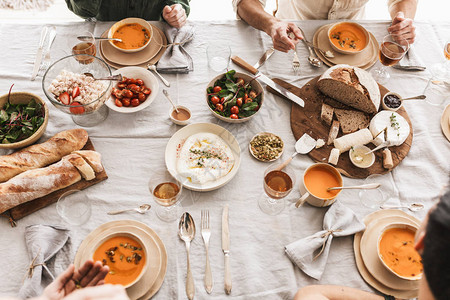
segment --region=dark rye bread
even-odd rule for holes
[[[327,104],[323,103],[321,109],[321,119],[326,125],[331,126],[332,120],[333,120],[333,116],[334,108]]]
[[[341,129],[344,134],[355,132],[361,129],[368,127],[370,122],[369,115],[363,112],[355,110],[335,109],[334,111],[337,118],[340,124]]]
[[[378,85],[368,72],[358,68],[346,65],[336,65],[326,71],[319,79],[317,85],[319,90],[324,94],[344,104],[367,113],[377,113],[380,103],[380,93]]]

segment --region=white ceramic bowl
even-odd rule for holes
[[[176,105],[176,106],[179,110],[180,108],[186,110],[189,114],[190,115],[188,119],[183,121],[175,119],[172,115],[172,114],[175,110],[172,106],[169,113],[169,116],[172,122],[178,125],[182,125],[183,126],[189,124],[190,120],[191,120],[192,114],[189,108],[180,105]]]
[[[134,240],[140,245],[142,246],[142,249],[144,253],[146,261],[148,259],[148,255],[146,247],[144,243],[140,237],[133,233],[129,231],[123,230],[124,231],[120,231],[112,233],[108,235],[107,235],[97,242],[95,246],[91,249],[90,257],[93,258],[95,252],[103,243],[111,238],[119,236],[123,236],[128,237]],[[130,283],[126,285],[124,285],[124,288],[128,288],[132,286],[139,281],[146,272],[148,263],[146,263],[140,273],[135,280]]]
[[[132,107],[133,106],[125,107],[119,107],[114,104],[115,98],[111,96],[109,98],[106,102],[106,105],[111,109],[118,112],[123,113],[132,113],[137,112],[146,108],[154,101],[159,92],[159,84],[157,79],[151,72],[144,68],[140,67],[124,67],[113,72],[113,75],[120,74],[125,77],[137,79],[138,78],[143,80],[146,87],[151,88],[151,93],[144,102],[139,105],[140,106]],[[117,82],[115,82],[114,86],[117,86]]]
[[[365,153],[370,151],[372,150],[368,147],[363,145],[358,145],[360,146],[356,146],[349,150],[349,158],[353,165],[359,168],[363,168],[363,169],[371,167],[374,164],[375,160],[375,155],[372,151],[372,153],[370,153],[371,160],[370,164],[366,166],[362,166],[362,165],[355,161],[352,155],[352,151],[361,149]]]
[[[392,92],[387,92],[383,97],[381,103],[383,109],[391,111],[396,111],[402,107],[403,105],[403,100],[400,100],[400,106],[396,108],[392,108],[387,106],[385,103],[385,99],[388,95],[392,95],[396,96],[400,99],[402,99],[402,98],[398,93]]]
[[[117,22],[113,25],[112,26],[108,32],[108,38],[113,38],[113,35],[116,30],[120,27],[127,24],[134,23],[141,25],[148,30],[150,34],[150,38],[145,45],[139,48],[133,49],[124,49],[116,46],[111,40],[109,41],[112,46],[117,49],[123,52],[130,53],[132,53],[137,52],[142,50],[149,45],[153,37],[153,29],[149,24],[148,22],[143,19],[139,18],[127,18]]]
[[[214,116],[223,121],[231,123],[241,123],[245,122],[249,120],[259,113],[262,108],[264,100],[264,91],[262,86],[257,80],[253,80],[251,83],[252,88],[254,89],[256,93],[261,95],[260,107],[256,113],[248,117],[240,119],[232,119],[229,117],[225,117],[218,114],[209,106],[209,102],[208,95],[207,91],[205,91],[206,102],[206,106],[207,106]],[[255,77],[242,73],[236,72],[234,76],[235,77],[243,78],[246,84]],[[214,78],[208,85],[207,88],[214,86],[214,83],[225,75],[225,73],[222,73]]]
[[[370,36],[368,32],[364,27],[359,24],[355,22],[339,22],[335,24],[331,26],[330,26],[327,33],[329,42],[332,48],[339,53],[352,55],[360,53],[366,49],[370,42]],[[330,38],[330,34],[337,26],[348,23],[358,28],[364,33],[366,40],[366,42],[364,46],[361,50],[357,51],[350,51],[339,48],[335,46],[332,42]]]
[[[381,262],[386,269],[396,276],[402,279],[404,279],[410,281],[416,281],[421,279],[422,275],[422,273],[417,275],[418,276],[410,277],[402,276],[393,271],[388,265],[384,262],[383,257],[380,252],[380,242],[384,234],[387,230],[395,228],[408,229],[414,231],[412,232],[417,232],[418,228],[418,227],[403,223],[399,222],[397,223],[392,223],[386,226],[382,229],[378,238],[377,245],[377,249],[378,257]]]

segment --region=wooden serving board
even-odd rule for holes
[[[307,83],[301,88],[292,85],[280,79],[272,79],[277,83],[303,99],[305,102],[305,107],[301,107],[293,103],[291,113],[291,127],[294,137],[298,140],[305,132],[315,139],[323,138],[326,143],[330,128],[322,122],[320,117],[322,104],[325,97],[318,89],[316,85],[320,75]],[[380,150],[375,152],[376,159],[374,164],[370,168],[364,169],[355,167],[351,162],[349,156],[348,151],[341,154],[338,163],[336,167],[342,175],[352,178],[358,178],[362,179],[373,174],[384,174],[392,171],[383,167],[382,151]],[[397,112],[406,119],[410,127],[410,133],[407,139],[402,145],[388,148],[391,149],[394,168],[406,157],[412,145],[413,133],[411,122],[405,109],[402,107]],[[312,150],[308,155],[316,162],[323,162],[327,163],[333,145],[326,145],[321,148]],[[382,98],[388,91],[384,86],[379,85]],[[280,96],[282,96],[269,87],[269,91]],[[374,144],[368,144],[368,148],[374,148]],[[338,136],[342,136],[341,130]]]
[[[70,190],[82,190],[107,179],[108,177],[104,168],[103,172],[96,173],[96,177],[88,182],[82,178],[79,182],[60,190],[58,190],[45,196],[36,199],[19,205],[9,210],[2,214],[5,217],[9,218],[12,225],[18,220],[34,212],[51,204],[56,202],[62,194]],[[95,150],[95,149],[89,137],[88,140],[82,150]]]

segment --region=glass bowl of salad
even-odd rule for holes
[[[44,92],[48,99],[55,107],[64,112],[71,115],[74,122],[80,126],[89,127],[94,126],[105,120],[108,115],[108,108],[104,104],[110,96],[112,88],[115,83],[110,80],[94,80],[97,78],[111,76],[111,70],[104,60],[100,58],[86,54],[77,54],[61,58],[52,64],[47,70],[43,77],[42,86]],[[90,73],[95,78],[93,78],[85,74]]]
[[[262,85],[253,77],[243,73],[238,73],[234,69],[215,77],[208,85],[206,92],[206,98],[207,104],[214,116],[226,122],[233,123],[240,123],[248,121],[259,112],[264,100],[264,93]]]

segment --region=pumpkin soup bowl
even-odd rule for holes
[[[315,163],[308,167],[305,171],[299,184],[299,188],[302,195],[300,199],[296,202],[295,206],[299,207],[306,202],[313,206],[320,207],[326,207],[332,205],[335,201],[341,190],[326,191],[328,187],[343,187],[343,180],[341,175],[337,169],[329,164],[323,163]]]
[[[129,288],[139,281],[147,271],[147,262],[148,254],[144,243],[140,237],[135,234],[125,230],[106,235],[105,237],[98,241],[91,251],[90,256],[94,261],[100,261],[109,266],[110,270],[105,279],[105,283],[120,284],[125,288]],[[132,278],[125,278],[126,282],[119,282],[115,278],[113,282],[112,276],[130,277]],[[127,269],[119,269],[119,264],[126,265]],[[142,258],[136,258],[135,253],[144,255],[138,255]],[[136,266],[137,270],[133,272],[132,269]],[[127,274],[121,274],[120,270]],[[107,278],[111,276],[111,279]]]
[[[422,267],[420,255],[414,250],[414,236],[418,229],[418,227],[409,224],[398,222],[386,225],[381,231],[377,243],[377,248],[378,258],[386,269],[397,277],[409,281],[416,281],[421,279],[422,275]],[[393,232],[392,230],[409,232],[410,240],[408,241],[401,240],[399,232]],[[421,271],[415,272],[411,276],[407,276],[404,274],[399,274],[401,268],[406,269],[401,272],[407,272],[406,267],[408,271],[420,268]]]
[[[357,23],[353,22],[339,22],[329,27],[328,32],[328,37],[331,47],[336,51],[343,54],[347,54],[352,55],[360,53],[366,49],[369,44],[370,40],[370,36],[368,32],[364,27]]]
[[[153,37],[153,29],[147,21],[143,19],[139,18],[127,18],[117,22],[109,29],[108,34],[108,38],[114,38],[115,33],[117,32],[120,27],[127,25],[138,24],[136,25],[142,27],[148,31],[150,35],[148,39],[143,45],[139,47],[125,48],[118,46],[114,41],[110,40],[108,41],[112,46],[120,51],[127,53],[132,53],[141,51],[149,45]],[[127,33],[126,37],[131,37],[133,36]]]

